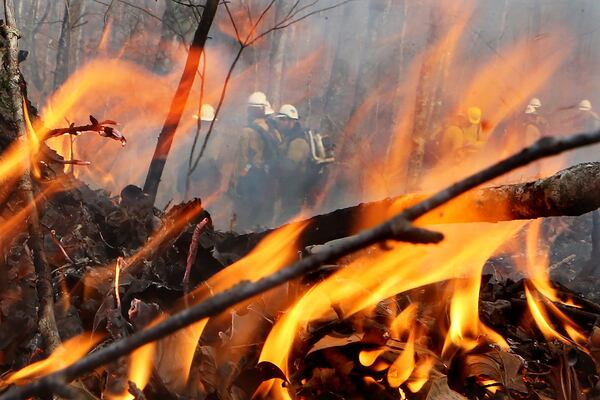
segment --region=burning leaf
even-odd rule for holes
[[[512,390],[524,393],[528,392],[527,388],[523,381],[523,376],[521,372],[523,365],[523,361],[519,356],[496,348],[488,352],[480,354],[468,354],[457,363],[453,363],[451,369],[455,372],[461,372],[457,375],[452,374],[450,383],[452,388],[460,389],[468,378],[485,379],[495,381],[508,390]]]
[[[307,356],[311,353],[329,348],[345,346],[351,344],[361,342],[364,336],[364,333],[354,333],[349,336],[345,337],[338,337],[330,335],[325,336],[316,343],[314,344],[312,348],[308,351]]]
[[[467,398],[452,390],[448,385],[448,381],[446,377],[440,377],[442,378],[432,379],[431,384],[429,391],[427,395],[426,400],[467,400]]]

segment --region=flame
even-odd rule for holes
[[[391,387],[396,388],[398,387],[408,379],[412,373],[415,367],[415,359],[414,361],[415,353],[415,329],[413,328],[410,332],[408,340],[402,353],[395,360],[388,370],[387,377],[388,382]]]
[[[414,325],[417,315],[417,309],[418,307],[416,303],[412,303],[399,313],[399,315],[395,318],[390,327],[390,333],[391,337],[399,339],[403,333],[408,331]]]
[[[574,342],[583,345],[587,342],[586,336],[582,333],[582,329],[552,302],[573,306],[573,302],[569,300],[565,301],[560,298],[552,284],[548,273],[549,263],[548,250],[539,256],[538,252],[542,219],[530,223],[527,231],[526,246],[527,256],[524,271],[529,279],[525,285],[527,302],[533,318],[543,335],[547,338],[553,338],[569,343]],[[568,337],[558,332],[552,325],[549,313],[559,319]]]
[[[381,349],[369,350],[364,350],[359,353],[359,362],[364,366],[368,367],[373,365],[379,356],[383,354],[386,350],[382,348]]]
[[[479,343],[479,337],[483,335],[493,342],[505,349],[509,348],[508,343],[498,334],[483,324],[479,319],[478,309],[479,297],[479,293],[481,282],[481,269],[478,274],[463,280],[455,280],[453,283],[453,293],[450,311],[450,318],[451,322],[449,332],[444,347],[443,354],[447,353],[451,343],[468,351],[474,349]]]
[[[210,295],[221,292],[242,281],[255,281],[278,270],[285,266],[297,256],[294,244],[306,226],[306,222],[288,225],[268,235],[246,256],[210,278],[207,282],[186,297],[186,302],[191,303],[201,301]],[[178,384],[183,385],[187,380],[198,341],[208,320],[205,319],[188,327],[182,331],[187,339],[170,342],[169,352],[173,352],[179,355],[178,359],[172,362],[180,364],[171,368],[181,372],[182,376],[176,378]],[[251,334],[253,329],[247,325],[243,330]]]
[[[411,392],[416,393],[420,391],[425,384],[429,379],[430,373],[435,365],[435,359],[430,356],[424,356],[418,363],[414,370],[412,375],[406,385]]]
[[[311,320],[317,319],[326,314],[333,304],[340,304],[344,312],[344,316],[349,316],[361,310],[374,305],[381,300],[402,292],[432,283],[463,276],[479,275],[483,265],[499,246],[514,235],[523,226],[525,222],[515,221],[501,224],[480,224],[469,230],[455,226],[438,226],[439,230],[446,234],[447,239],[439,245],[433,246],[397,244],[389,251],[361,257],[308,291],[294,304],[274,326],[268,336],[260,356],[260,361],[270,361],[279,367],[284,373],[288,374],[288,359],[296,333]],[[484,334],[491,333],[480,328]],[[491,340],[500,340],[494,335]],[[471,301],[477,302],[477,297]]]
[[[0,386],[4,386],[15,383],[22,384],[32,379],[49,374],[67,367],[80,359],[88,353],[103,337],[97,334],[85,333],[74,337],[62,343],[48,358],[29,365],[18,371],[10,375],[2,382]]]

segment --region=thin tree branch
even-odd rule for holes
[[[208,0],[203,13],[202,18],[197,27],[180,81],[172,100],[171,105],[158,139],[148,172],[144,186],[144,190],[149,196],[152,203],[154,203],[166,161],[178,126],[190,93],[200,60],[200,56],[203,50],[219,4],[219,0]]]
[[[225,2],[224,5],[231,23],[234,29],[236,36],[236,38],[240,46],[244,45],[240,34],[232,14],[228,4],[229,3]]]
[[[253,32],[255,32],[262,19],[267,13],[269,8],[273,5],[273,1],[264,9],[260,17],[253,26],[251,32],[243,43],[239,40],[239,34],[237,39],[240,44],[240,48],[231,65],[225,80],[218,105],[215,111],[215,119],[211,123],[204,139],[201,150],[188,173],[193,173],[198,165],[200,160],[203,156],[209,140],[212,134],[214,125],[218,116],[225,98],[226,90],[234,69],[238,62],[244,49],[252,45],[257,41],[272,32],[276,30],[282,29],[311,16],[317,13],[333,9],[355,0],[345,0],[326,8],[317,10],[293,21],[287,23],[285,18],[272,28],[262,33],[250,41],[249,40]],[[226,2],[225,6],[231,21],[235,29],[235,22]],[[318,0],[315,0],[311,5],[315,5]],[[300,8],[305,10],[305,7]],[[236,34],[237,36],[237,27]]]
[[[527,165],[533,161],[579,147],[600,142],[600,130],[566,137],[546,137],[539,140],[533,145],[470,176],[449,186],[423,201],[405,210],[393,218],[375,227],[336,243],[321,252],[309,256],[255,282],[243,281],[223,292],[217,294],[196,305],[182,311],[152,327],[116,342],[83,358],[70,366],[20,387],[14,387],[1,396],[0,400],[16,400],[47,392],[53,385],[70,381],[103,365],[127,354],[140,347],[169,335],[193,323],[218,314],[237,304],[315,270],[325,263],[335,260],[373,244],[387,240],[396,240],[416,242],[415,237],[419,236],[411,222],[452,199],[464,193],[517,168]],[[432,240],[435,233],[426,231]]]

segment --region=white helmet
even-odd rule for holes
[[[585,99],[581,101],[578,106],[578,109],[582,111],[589,111],[592,109],[592,105],[590,101],[586,99]]]
[[[539,98],[532,98],[529,103],[529,105],[536,109],[541,108],[542,104]]]
[[[203,104],[201,107],[200,114],[200,119],[203,121],[210,122],[214,120],[215,118],[215,110],[211,105],[207,104]],[[199,119],[197,115],[194,115],[195,119]]]
[[[267,97],[266,97],[265,93],[258,91],[251,94],[248,99],[248,106],[251,107],[266,107],[268,103]]]
[[[275,113],[275,112],[270,103],[271,102],[266,101],[265,108],[265,115],[271,115]]]
[[[526,107],[525,114],[536,114],[538,109],[542,107],[541,101],[537,98],[532,98]]]
[[[278,117],[282,118],[286,117],[294,120],[298,120],[299,118],[297,108],[290,104],[285,104],[283,105],[282,105],[279,111]]]

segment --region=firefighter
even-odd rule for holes
[[[475,149],[479,149],[483,147],[487,141],[488,138],[482,127],[482,112],[480,108],[476,107],[469,107],[467,111],[467,116],[469,124],[463,130],[463,146],[468,147]]]
[[[194,195],[205,196],[213,193],[217,190],[220,179],[219,166],[219,154],[222,150],[220,135],[214,135],[209,143],[205,153],[192,175],[188,176],[190,165],[190,154],[193,147],[194,151],[192,158],[192,164],[199,153],[202,145],[203,133],[207,132],[211,123],[215,118],[215,109],[209,104],[203,104],[200,110],[200,114],[194,114],[192,118],[201,121],[202,133],[195,139],[195,134],[189,135],[183,140],[181,161],[178,170],[177,186],[180,193],[185,193],[186,189]],[[194,147],[194,140],[197,141]]]
[[[482,126],[482,113],[480,108],[476,107],[470,107],[467,111],[467,116],[460,114],[456,117],[454,122],[449,127],[445,129],[442,139],[442,150],[443,152],[452,154],[453,160],[459,162],[463,160],[467,157],[481,150],[487,142],[488,135],[484,130]]]
[[[592,104],[589,100],[585,99],[578,103],[579,117],[576,128],[581,131],[592,131],[598,129],[600,125],[600,118],[597,113],[594,112],[592,108]]]
[[[299,213],[306,201],[312,178],[311,150],[306,130],[302,128],[298,111],[292,104],[284,104],[272,118],[276,130],[281,133],[284,141],[281,154],[282,158],[277,173],[278,183],[278,195],[282,205],[277,223],[282,223]]]
[[[545,118],[541,116],[540,111],[542,104],[538,98],[532,98],[527,105],[523,116],[522,129],[524,142],[522,146],[526,147],[531,145],[544,136],[547,135],[548,127],[548,123]]]
[[[244,229],[257,225],[269,224],[274,211],[276,198],[274,197],[276,181],[273,174],[278,168],[277,164],[280,158],[280,153],[284,143],[282,135],[267,122],[267,116],[273,112],[264,92],[255,92],[249,96],[247,107],[247,125],[243,129],[239,144],[237,174],[232,179],[231,183],[234,200],[234,210],[237,215],[237,223],[239,228]]]

